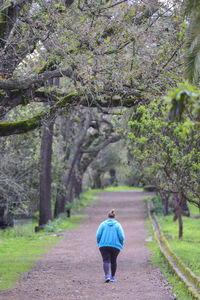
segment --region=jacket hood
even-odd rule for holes
[[[112,226],[116,224],[118,222],[116,220],[112,219],[107,219],[105,222],[107,225]]]

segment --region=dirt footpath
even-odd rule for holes
[[[20,280],[14,289],[5,291],[0,291],[0,299],[3,300],[30,300],[39,299],[70,300],[80,299],[97,300],[117,299],[124,300],[169,300],[173,299],[173,294],[169,285],[163,277],[159,270],[150,264],[151,253],[145,242],[147,232],[144,209],[141,200],[144,196],[144,192],[128,191],[126,192],[105,192],[100,195],[100,200],[98,204],[88,209],[89,218],[83,221],[79,228],[68,231],[64,233],[64,239],[47,254],[33,267],[29,273],[23,274]],[[97,248],[95,237],[97,228],[102,221],[106,219],[108,210],[115,208],[118,220],[121,224],[124,230],[126,239],[124,248],[118,258],[118,269],[116,275],[116,282],[112,283],[104,283],[104,276],[100,254]]]

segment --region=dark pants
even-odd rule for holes
[[[117,267],[117,257],[120,251],[119,249],[112,247],[100,247],[99,249],[101,253],[103,261],[103,267],[105,275],[108,275],[109,273],[109,269],[111,263],[111,276],[115,276],[116,271]]]

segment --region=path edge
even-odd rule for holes
[[[179,277],[186,287],[188,291],[192,296],[195,299],[200,300],[200,278],[195,275],[171,249],[166,238],[165,237],[157,218],[155,212],[151,212],[152,203],[150,199],[148,199],[147,202],[147,207],[149,220],[150,220],[154,235],[156,241],[159,247],[160,251],[174,273]]]

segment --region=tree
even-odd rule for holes
[[[143,170],[143,176],[152,184],[156,186],[157,190],[166,195],[169,193],[173,195],[175,219],[179,219],[179,237],[182,237],[182,222],[181,215],[184,214],[189,215],[187,204],[187,201],[199,207],[200,205],[198,194],[199,194],[198,174],[199,164],[199,154],[200,150],[199,145],[199,134],[193,130],[188,132],[186,131],[183,123],[173,122],[169,123],[166,117],[166,108],[162,101],[158,101],[150,104],[148,107],[140,106],[137,110],[136,114],[131,122],[129,123],[132,129],[130,136],[133,143],[132,150],[135,159]]]
[[[164,92],[167,88],[175,85],[181,73],[179,66],[182,62],[180,53],[183,42],[180,32],[182,21],[179,8],[180,1],[174,1],[172,6],[155,1],[148,1],[144,3],[137,1],[60,1],[56,0],[44,1],[22,1],[4,1],[0,9],[0,20],[1,24],[0,41],[1,66],[0,91],[0,135],[5,136],[27,132],[41,126],[45,118],[49,118],[65,110],[70,114],[74,107],[96,107],[103,113],[108,113],[107,108],[120,106],[133,107],[147,103]],[[69,166],[65,182],[69,183],[73,181],[80,184],[79,178],[82,173],[81,169],[97,151],[106,141],[101,140],[102,144],[96,144],[96,149],[86,153],[77,150],[78,144],[74,143],[75,151],[70,153]],[[31,102],[34,107],[40,108],[35,115],[29,114],[25,119],[9,120],[9,114],[17,107],[23,107]],[[49,88],[48,81],[52,81],[53,85]],[[43,109],[41,102],[46,104]],[[60,81],[59,87],[56,81]],[[114,136],[108,141],[114,140]],[[85,164],[81,163],[85,160]]]
[[[51,185],[52,181],[51,176],[52,146],[53,134],[54,120],[47,120],[46,124],[43,125],[42,132],[41,145],[40,166],[40,197],[39,218],[39,226],[41,226],[45,224],[50,220],[52,220],[51,201]]]
[[[2,64],[0,86],[1,91],[0,98],[1,107],[0,111],[1,119],[5,117],[8,111],[19,105],[40,100],[52,106],[34,117],[22,122],[12,124],[5,122],[0,124],[0,135],[7,135],[28,131],[41,125],[41,118],[49,114],[54,114],[61,106],[81,104],[87,106],[106,107],[123,105],[128,106],[133,106],[146,101],[153,95],[160,94],[170,84],[166,81],[170,78],[167,72],[172,74],[170,85],[174,83],[173,76],[178,77],[178,71],[176,67],[180,62],[176,55],[180,50],[182,43],[179,30],[182,21],[179,15],[178,8],[179,0],[171,6],[162,4],[158,1],[150,1],[145,4],[134,1],[88,1],[61,1],[51,0],[51,5],[45,1],[34,3],[30,1],[3,2],[1,9],[1,21],[3,25],[0,37],[1,43]],[[45,87],[46,80],[63,77],[63,90],[58,90],[55,86],[50,90]],[[173,37],[168,33],[173,33]]]
[[[71,146],[64,150],[67,152],[67,162],[68,168],[64,172],[62,180],[62,184],[60,190],[58,190],[57,195],[55,206],[55,210],[54,215],[57,216],[61,213],[65,212],[66,208],[66,203],[72,203],[74,198],[74,192],[77,198],[82,191],[82,184],[83,176],[89,166],[97,156],[98,153],[108,145],[117,141],[122,137],[118,135],[115,135],[112,124],[106,119],[96,115],[96,112],[89,110],[84,110],[86,111],[75,112],[77,117],[73,116],[72,118],[73,122],[70,122],[71,128],[73,128],[73,137],[70,141],[69,136],[65,137],[67,142]],[[77,122],[78,127],[76,129],[75,124]]]
[[[116,173],[116,169],[120,163],[120,159],[119,155],[111,148],[109,147],[103,151],[100,152],[94,162],[92,163],[91,167],[91,171],[92,187],[95,188],[100,189],[104,187],[102,180],[105,173],[109,171],[110,177],[110,185],[115,185],[117,182]],[[120,137],[123,138],[123,136]]]
[[[0,223],[4,226],[12,223],[13,217],[26,216],[31,216],[34,211],[38,208],[38,202],[39,194],[38,190],[39,184],[39,153],[40,141],[39,132],[32,132],[24,135],[19,135],[1,138],[0,139],[0,187],[1,199],[0,203],[1,207]],[[24,118],[25,110],[19,114],[19,110],[14,110],[12,115],[10,115],[10,120],[16,120],[16,118]]]
[[[186,77],[189,81],[194,83],[198,83],[199,79],[200,59],[199,60],[200,54],[200,31],[199,27],[200,23],[200,5],[198,1],[190,0],[186,0],[185,3],[185,13],[186,15],[189,19],[189,25],[187,29],[186,42]]]
[[[200,32],[199,28],[200,20],[200,6],[198,1],[190,0],[185,0],[184,2],[185,8],[184,12],[187,19],[188,24],[185,36],[185,58],[184,62],[185,72],[185,79],[194,84],[198,86],[199,76],[199,70],[200,66],[199,62],[200,52]],[[191,121],[189,116],[186,125],[188,127],[192,127],[194,123],[195,119],[199,114],[199,104],[198,100],[199,96],[199,92],[195,86],[193,86],[186,81],[182,83],[179,83],[177,88],[172,89],[169,93],[167,99],[169,104],[169,108],[170,114],[171,119],[182,120],[183,113],[188,114],[186,115],[192,114],[193,120]]]

